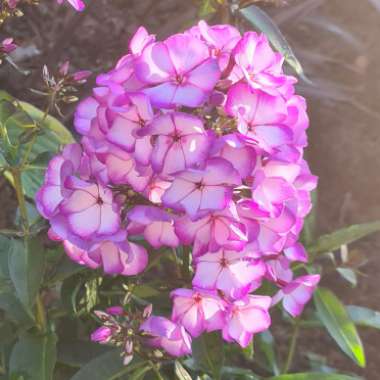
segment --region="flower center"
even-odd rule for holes
[[[227,259],[223,257],[220,261],[220,265],[223,267],[227,267],[229,263]]]
[[[185,78],[184,76],[180,74],[176,74],[175,79],[176,84],[180,85],[183,84],[184,84]]]

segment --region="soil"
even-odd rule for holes
[[[319,176],[318,203],[318,229],[321,234],[346,225],[380,219],[380,150],[380,116],[378,104],[380,99],[380,46],[378,40],[380,33],[380,13],[373,5],[374,1],[360,0],[289,0],[289,7],[269,9],[301,60],[309,78],[321,87],[299,86],[309,101],[310,121],[308,159],[314,173]],[[115,60],[125,52],[128,39],[141,23],[151,32],[164,37],[193,23],[196,18],[196,10],[191,2],[179,0],[113,0],[91,0],[87,11],[77,15],[69,7],[58,7],[54,1],[45,1],[38,7],[26,10],[26,17],[6,24],[5,32],[14,36],[24,47],[24,56],[19,59],[18,65],[32,70],[32,75],[24,77],[8,67],[0,71],[0,86],[14,95],[42,106],[43,101],[27,90],[41,86],[41,68],[45,63],[53,70],[59,62],[69,59],[75,69],[90,69],[96,73],[110,68]],[[350,248],[350,255],[356,263],[363,263],[357,288],[350,287],[334,273],[323,279],[323,284],[329,286],[347,303],[380,309],[380,299],[377,276],[380,269],[380,236],[373,235]],[[363,375],[367,380],[377,380],[380,369],[378,355],[380,331],[362,329],[360,333],[367,353],[367,369],[361,370],[335,348],[329,337],[322,331],[315,330],[301,338],[301,352],[308,350],[326,355],[330,366]],[[1,179],[0,186],[0,227],[9,225],[16,204],[8,185]],[[67,108],[65,112],[66,125],[70,125],[73,108]],[[304,359],[295,364],[302,367]],[[89,91],[91,81],[84,92]]]

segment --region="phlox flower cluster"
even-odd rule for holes
[[[266,330],[271,324],[269,309],[279,302],[294,318],[300,314],[319,281],[319,275],[294,276],[290,266],[294,262],[307,262],[307,254],[298,239],[305,217],[311,209],[310,191],[316,187],[316,181],[303,157],[308,123],[305,100],[294,92],[295,79],[283,72],[284,58],[272,49],[265,36],[250,32],[241,35],[234,27],[227,25],[209,26],[202,20],[197,26],[159,42],[141,26],[131,40],[128,51],[110,72],[99,75],[91,96],[81,102],[75,114],[75,129],[82,136],[81,143],[67,146],[49,165],[44,183],[37,196],[38,210],[50,223],[49,237],[62,242],[70,258],[91,268],[101,268],[107,275],[135,275],[143,271],[148,261],[148,251],[130,237],[141,236],[154,248],[190,246],[194,275],[188,288],[174,289],[171,294],[173,305],[171,319],[151,314],[139,327],[150,346],[162,348],[171,355],[178,356],[191,353],[191,338],[206,332],[220,330],[224,340],[246,347],[256,333]],[[272,297],[257,292],[265,280],[278,288]]]

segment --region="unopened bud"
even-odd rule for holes
[[[164,356],[162,352],[159,350],[154,350],[153,353],[154,357],[158,358],[162,358]]]
[[[127,354],[131,354],[133,351],[133,342],[131,340],[127,340],[125,344],[125,348],[124,346],[125,351]]]
[[[66,103],[74,103],[78,101],[80,99],[76,96],[72,95],[68,96],[65,96],[61,99]]]
[[[124,365],[128,365],[132,360],[133,359],[133,355],[126,355],[125,357],[124,355],[123,363]]]
[[[143,318],[145,319],[149,318],[152,312],[153,307],[152,304],[150,304],[146,306],[143,312]]]

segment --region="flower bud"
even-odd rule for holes
[[[101,344],[104,344],[109,342],[112,336],[112,329],[108,327],[103,326],[95,330],[91,335],[91,340],[95,342],[97,342]]]

